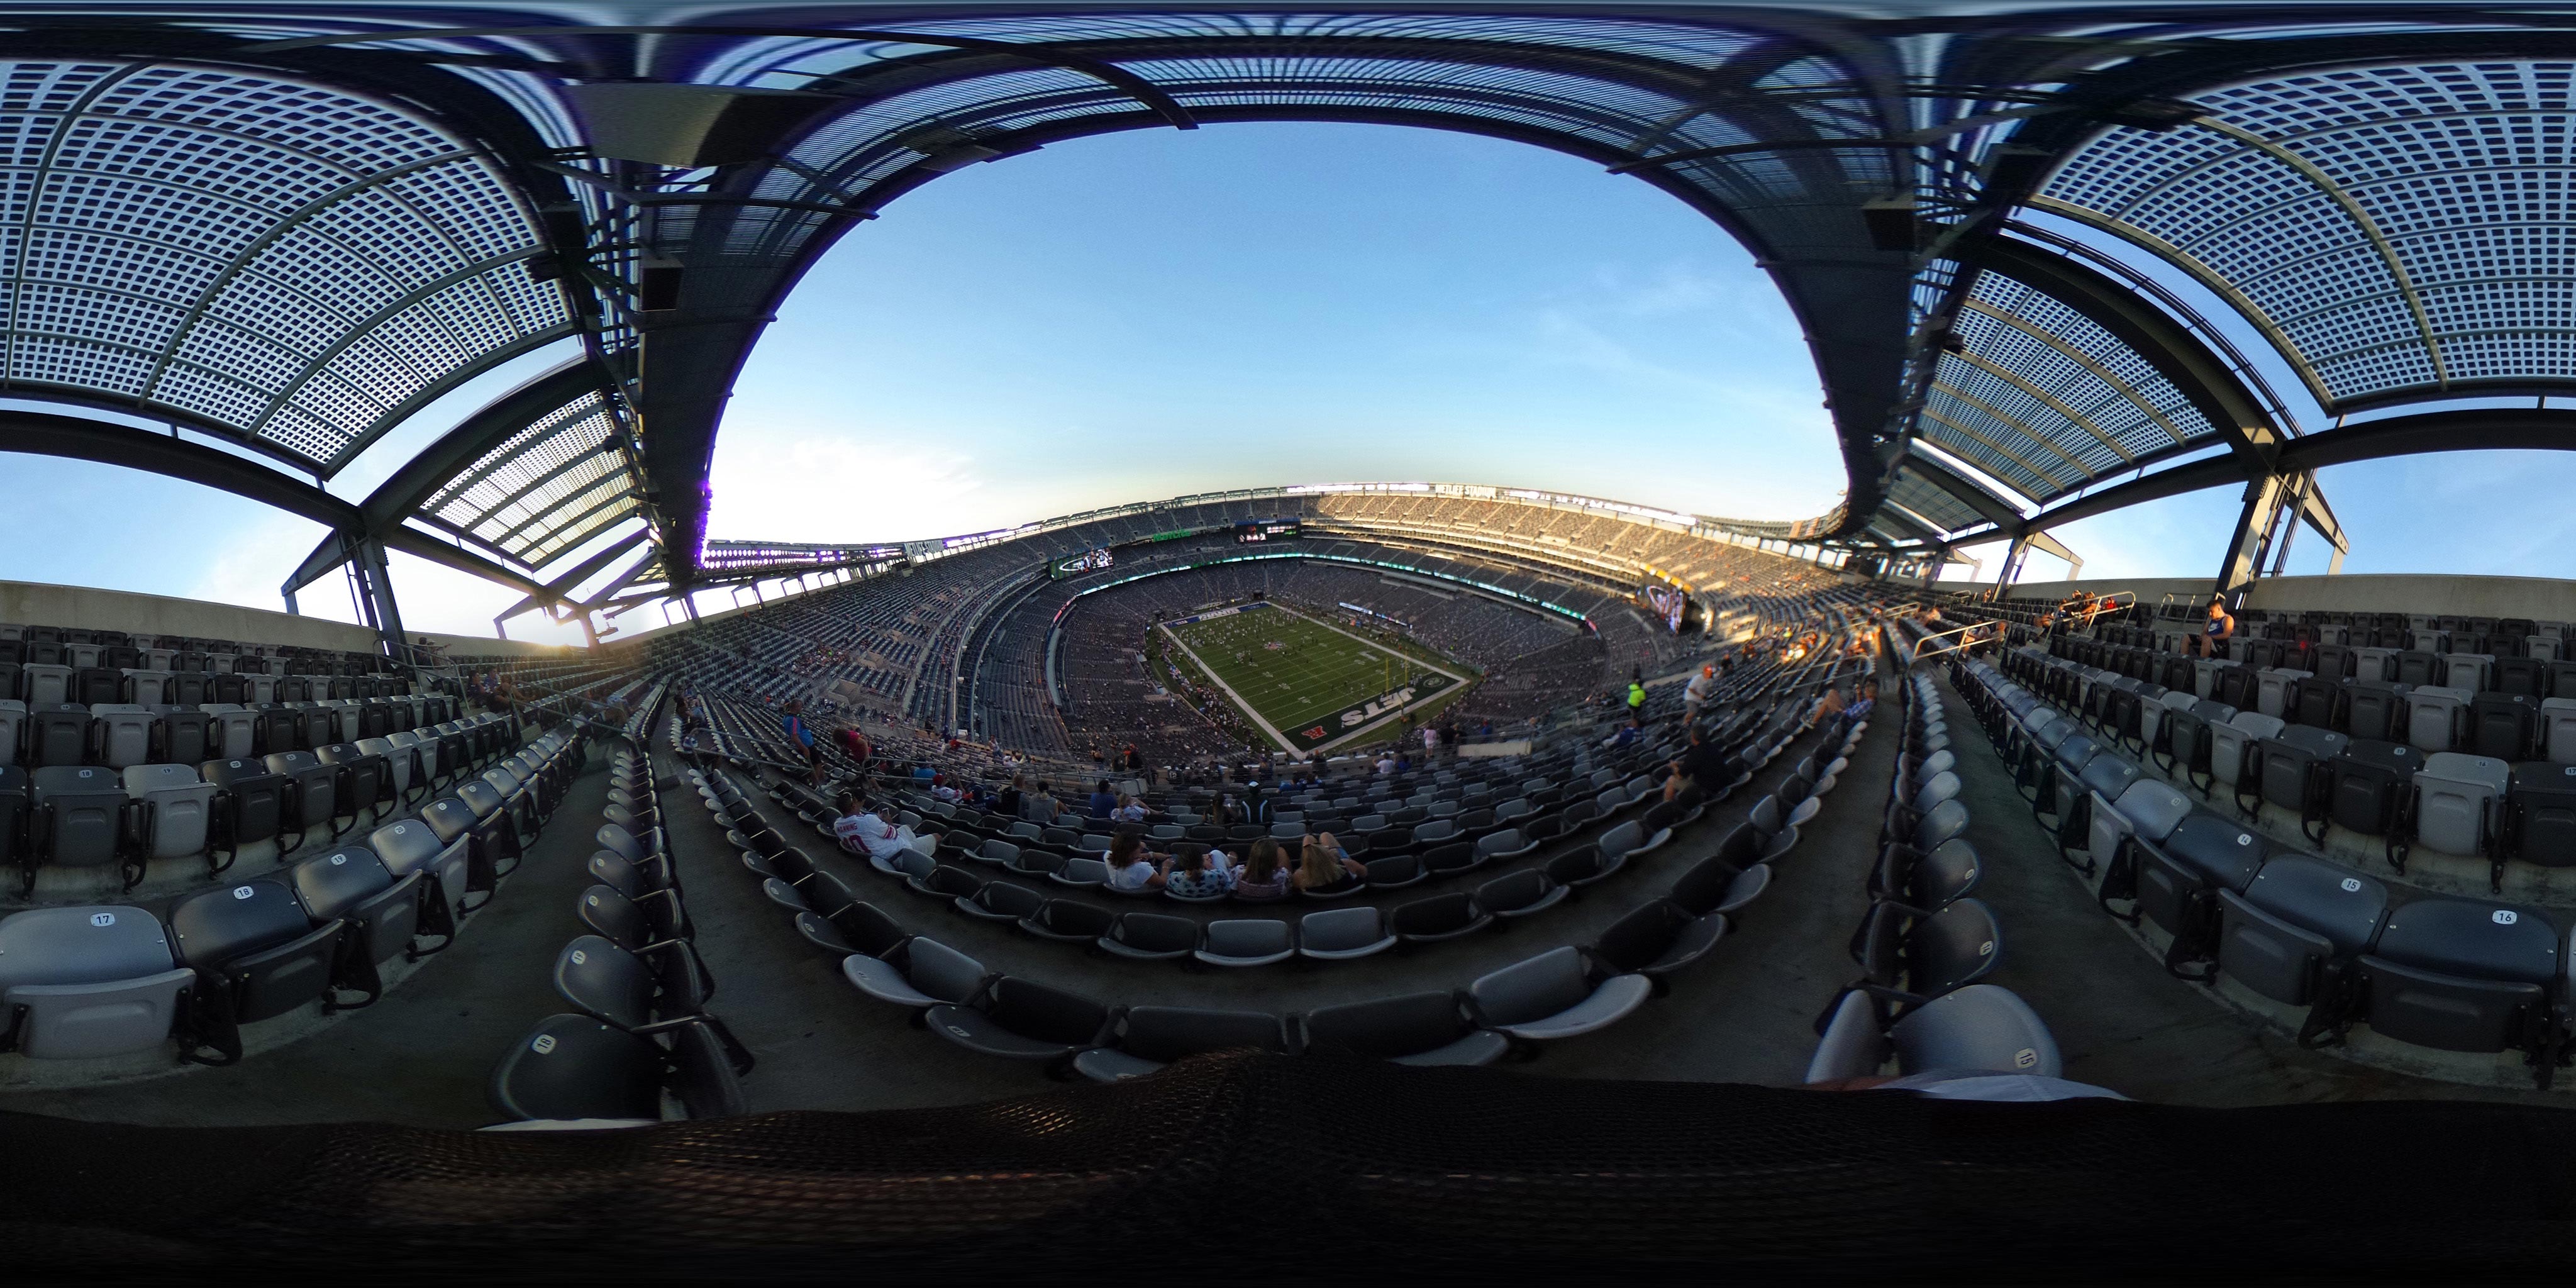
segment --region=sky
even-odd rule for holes
[[[1440,480],[1554,488],[1718,516],[1791,520],[1830,510],[1845,484],[1811,360],[1777,289],[1723,230],[1640,181],[1528,145],[1429,131],[1348,125],[1232,124],[1074,141],[948,175],[904,197],[830,249],[786,303],[738,382],[715,451],[711,536],[808,542],[900,540],[975,531],[1111,504],[1233,487],[1294,482]],[[278,585],[323,535],[317,526],[210,489],[115,467],[0,453],[0,575],[279,608]],[[2576,487],[2576,458],[2566,453],[2465,453],[2334,467],[2321,477],[2356,546],[2344,570],[2566,575],[2574,514],[2552,500]],[[2222,489],[2070,524],[2060,531],[2094,577],[2213,575],[2239,500]],[[517,593],[397,553],[391,574],[409,626],[483,635]],[[354,499],[476,405],[565,356],[526,357],[415,416],[330,485]],[[334,577],[304,591],[303,612],[353,620],[346,584]],[[510,622],[512,637],[578,641],[578,629],[526,615]],[[2294,544],[2292,572],[2324,571],[2322,542]],[[2059,576],[2064,565],[2040,557],[2028,576]],[[650,607],[620,624],[659,625]]]

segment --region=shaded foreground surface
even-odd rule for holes
[[[2155,1277],[2225,1266],[2230,1274],[2535,1268],[2575,1252],[2576,1114],[2528,1106],[2383,1102],[2219,1110],[2104,1101],[2010,1105],[1717,1085],[1596,1081],[1248,1053],[1203,1057],[1129,1084],[1067,1086],[987,1105],[850,1114],[794,1112],[603,1133],[471,1133],[366,1125],[171,1130],[0,1115],[0,1230],[19,1269],[233,1265],[437,1276],[678,1278],[916,1273],[971,1278],[1114,1273],[1125,1279],[1307,1277],[1319,1257],[1380,1276],[1624,1269],[1765,1274],[1965,1270]],[[1279,1219],[1211,1220],[1245,1194]],[[2370,1178],[2404,1178],[2402,1202],[2370,1198]]]

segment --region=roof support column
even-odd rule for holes
[[[2265,562],[2272,549],[2282,515],[2289,509],[2295,477],[2269,473],[2250,478],[2245,487],[2243,507],[2214,589],[2225,600],[2231,612],[2241,608],[2254,580],[2262,573]]]
[[[390,584],[386,552],[382,543],[372,540],[357,540],[351,552],[350,575],[368,625],[377,630],[386,656],[408,663],[412,652],[399,615],[398,606]]]

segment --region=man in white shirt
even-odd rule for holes
[[[1394,756],[1390,753],[1383,753],[1375,765],[1375,772],[1380,776],[1391,776],[1395,770]]]
[[[1704,705],[1715,689],[1715,666],[1707,665],[1687,683],[1685,690],[1686,720],[1696,721]]]
[[[869,809],[867,803],[855,793],[845,793],[838,799],[842,815],[834,824],[834,836],[845,851],[866,856],[880,862],[891,862],[902,849],[910,848],[934,855],[939,839],[938,835],[916,836],[910,828],[892,824]]]

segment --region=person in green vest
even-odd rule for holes
[[[1626,705],[1632,714],[1640,714],[1647,698],[1645,687],[1640,680],[1632,678],[1627,690]]]

